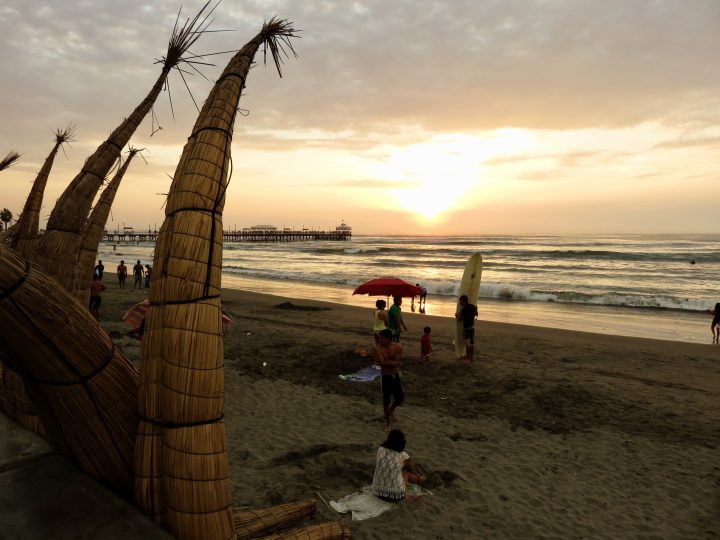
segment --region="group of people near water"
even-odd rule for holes
[[[381,369],[381,387],[385,425],[384,430],[389,434],[378,450],[372,486],[372,493],[381,499],[392,502],[398,502],[404,499],[407,483],[423,483],[427,477],[415,470],[405,449],[406,440],[401,430],[391,429],[396,420],[395,411],[405,400],[399,371],[402,363],[402,347],[400,343],[401,333],[408,330],[402,316],[402,296],[393,296],[393,306],[386,312],[387,301],[381,299],[377,300],[372,329],[375,341],[374,354],[375,362]],[[459,298],[459,308],[455,315],[456,319],[462,322],[465,345],[465,356],[461,359],[469,364],[474,357],[474,325],[478,314],[477,305],[469,303],[468,297],[464,295]],[[429,362],[432,356],[431,327],[425,325],[420,342],[420,363]],[[420,307],[424,310],[424,294],[420,298]]]
[[[144,280],[144,287],[149,289],[152,272],[152,267],[148,264],[142,265],[139,259],[133,267],[133,274],[134,278],[133,289],[143,287],[143,278]],[[121,260],[116,270],[118,282],[120,288],[125,288],[125,284],[128,274],[128,269],[123,260]],[[102,264],[101,260],[98,264]]]
[[[105,268],[102,260],[98,260],[98,264],[94,268],[92,280],[90,287],[90,293],[89,310],[94,317],[99,321],[99,311],[102,300],[101,294],[107,288],[103,282],[105,272]],[[143,280],[145,288],[149,288],[152,274],[152,267],[148,264],[142,265],[139,259],[133,267],[134,284],[132,290],[143,288]],[[123,259],[121,260],[116,270],[119,288],[125,289],[125,284],[128,274],[128,270]]]

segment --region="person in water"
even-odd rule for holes
[[[410,461],[410,456],[405,452],[406,440],[402,431],[396,429],[389,432],[387,438],[378,449],[372,485],[372,493],[377,497],[388,502],[400,502],[405,499],[406,486],[409,482],[417,484],[425,481],[427,476],[417,473]]]

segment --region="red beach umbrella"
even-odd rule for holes
[[[369,281],[360,285],[354,290],[353,295],[358,294],[366,294],[370,296],[395,296],[408,297],[419,296],[421,293],[421,288],[411,284],[401,279],[395,278],[377,278]]]

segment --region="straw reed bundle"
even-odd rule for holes
[[[139,376],[140,380],[138,403],[140,419],[135,450],[135,461],[136,473],[134,490],[136,505],[162,528],[167,526],[164,482],[161,471],[162,442],[161,415],[159,400],[159,391],[161,362],[159,356],[161,342],[149,338],[155,333],[151,328],[157,324],[151,321],[153,317],[152,308],[146,307],[145,332],[141,350],[142,359]],[[185,146],[176,170],[182,170],[194,143],[194,137],[191,136]],[[158,278],[157,266],[155,268],[155,277],[152,283],[151,296]]]
[[[19,153],[14,151],[10,151],[5,157],[0,160],[0,171],[7,169],[11,166],[19,159],[20,155]]]
[[[9,369],[5,369],[4,365],[0,365],[0,386],[2,391],[0,393],[0,407],[7,416],[15,421],[18,425],[35,433],[44,438],[48,437],[41,421],[33,406],[32,402],[26,390],[25,385],[21,377],[15,372]]]
[[[315,501],[307,500],[260,509],[242,510],[234,510],[234,520],[237,539],[242,540],[256,538],[296,524],[313,516],[316,510]]]
[[[97,252],[110,211],[120,184],[134,157],[139,153],[142,149],[129,148],[128,156],[113,178],[102,192],[89,217],[87,225],[82,232],[77,266],[78,276],[76,282],[77,286],[73,290],[73,295],[84,305],[88,305],[90,296],[90,285]]]
[[[33,254],[38,241],[39,219],[45,187],[56,155],[61,146],[72,141],[75,129],[73,124],[64,129],[57,129],[55,133],[55,143],[51,151],[37,175],[18,221],[6,237],[9,241],[9,245],[17,251],[21,257],[29,259]],[[32,408],[32,404],[20,376],[12,370],[8,370],[0,387],[0,395],[4,392],[8,393],[6,400],[7,405],[6,414],[12,408],[13,416],[19,425],[43,436],[42,424]]]
[[[349,528],[341,522],[327,522],[321,524],[315,525],[305,528],[294,529],[290,531],[264,537],[265,540],[349,540],[351,536]]]
[[[46,231],[39,243],[35,260],[67,290],[72,291],[75,284],[80,235],[95,196],[112,167],[119,158],[122,150],[153,106],[163,87],[171,70],[177,67],[179,63],[188,61],[183,57],[207,28],[207,15],[202,15],[208,6],[209,1],[194,18],[186,21],[182,27],[178,27],[177,21],[170,40],[166,56],[161,59],[162,67],[161,73],[147,96],[135,109],[111,134],[86,161],[82,169],[65,190],[56,203],[47,224]]]
[[[55,133],[55,143],[35,179],[21,214],[17,222],[17,226],[13,233],[10,245],[24,258],[31,258],[34,253],[38,240],[39,220],[45,188],[56,156],[63,144],[72,142],[74,138],[75,126],[71,124],[66,129],[57,129]]]
[[[6,369],[13,369],[21,373],[30,397],[48,433],[49,440],[61,451],[74,458],[82,469],[107,484],[123,496],[131,496],[133,469],[132,457],[137,428],[137,371],[83,306],[53,280],[9,248],[0,245],[0,327],[13,330],[0,332],[0,348]]]
[[[157,240],[154,262],[154,276],[146,325],[141,372],[141,420],[136,457],[137,474],[141,484],[135,494],[150,498],[136,501],[140,507],[157,515],[162,513],[161,502],[164,494],[154,495],[153,490],[164,489],[168,529],[179,538],[234,538],[224,420],[224,368],[220,299],[220,284],[222,257],[222,213],[230,163],[231,138],[239,100],[254,56],[262,44],[269,48],[279,70],[279,54],[294,32],[290,23],[273,19],[264,25],[260,33],[232,58],[210,93],[200,113],[176,170],[167,200],[166,217]],[[157,456],[158,430],[162,439],[162,454]]]

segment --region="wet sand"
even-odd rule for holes
[[[402,374],[407,403],[397,410],[398,427],[406,433],[409,455],[429,475],[428,488],[434,493],[368,521],[351,523],[354,538],[715,538],[720,536],[720,346],[612,336],[483,321],[479,322],[476,360],[468,367],[452,357],[453,319],[405,313],[409,331],[402,339],[405,350]],[[258,506],[315,498],[322,518],[335,519],[341,517],[321,502],[346,495],[371,482],[376,449],[384,437],[379,383],[349,383],[337,377],[370,364],[354,350],[371,348],[371,310],[353,306],[287,298],[226,289],[222,299],[233,321],[226,338],[226,415],[235,506]],[[119,321],[124,309],[144,298],[144,291],[117,290],[111,282],[102,307],[103,323],[130,357],[139,358],[138,343],[122,335],[128,329]],[[434,353],[430,364],[419,364],[419,340],[424,325],[432,326]]]

